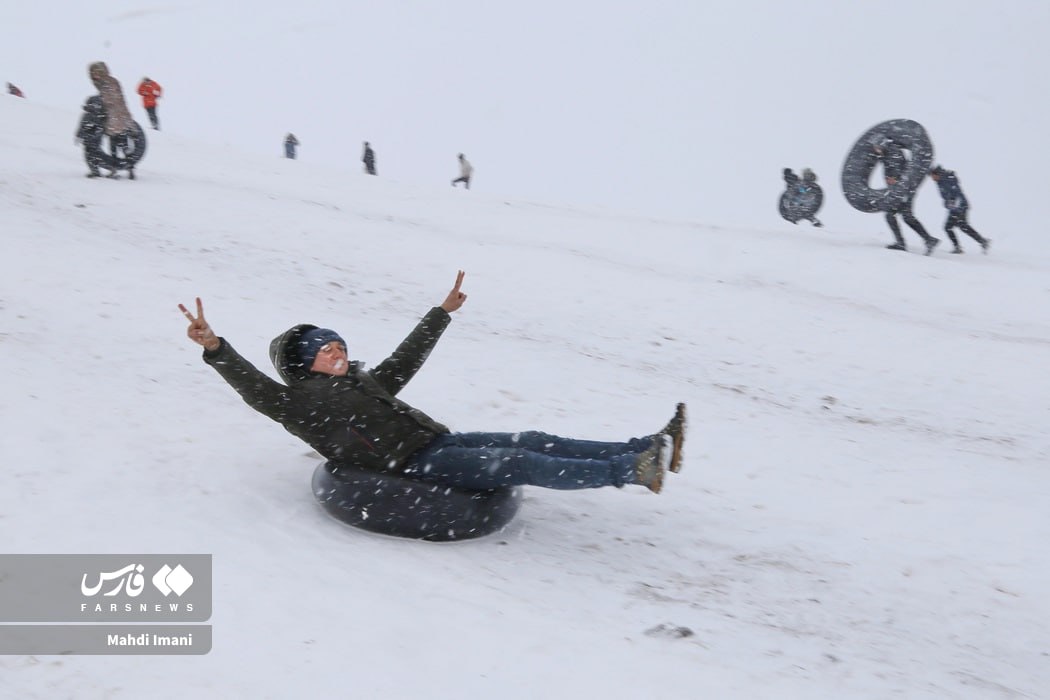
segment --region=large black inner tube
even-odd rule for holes
[[[123,150],[123,156],[118,155],[112,137],[110,143],[113,154],[113,162],[119,170],[131,170],[142,158],[146,149],[146,139],[144,130],[137,122],[133,122],[133,127],[124,133],[125,141],[125,146]]]
[[[819,210],[823,201],[823,190],[816,182],[806,185],[800,184],[789,185],[787,190],[780,196],[779,211],[783,218],[793,223],[813,217]]]
[[[895,211],[908,206],[919,186],[926,177],[933,162],[933,146],[925,129],[916,121],[905,119],[892,119],[873,126],[860,137],[847,155],[843,168],[841,181],[844,194],[851,206],[862,212]],[[907,166],[894,185],[877,189],[870,186],[871,175],[880,158],[871,147],[885,141],[890,141],[911,153]]]
[[[332,516],[350,525],[373,532],[401,537],[439,542],[477,538],[495,532],[507,525],[517,513],[522,499],[522,490],[516,486],[484,491],[471,490],[369,471],[328,461],[320,464],[314,471],[312,482],[313,492],[321,506]]]

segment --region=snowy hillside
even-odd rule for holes
[[[1049,262],[1004,242],[988,256],[893,254],[851,231],[802,229],[787,233],[609,216],[438,188],[415,187],[303,163],[221,151],[166,133],[154,135],[138,181],[88,181],[69,137],[76,113],[4,98],[0,192],[6,233],[0,291],[2,361],[9,369],[2,407],[5,484],[0,493],[0,534],[9,552],[198,552],[214,554],[214,649],[204,657],[2,657],[0,661],[8,697],[298,697],[325,692],[360,697],[698,697],[1038,697],[1048,683],[1047,461],[1050,382],[1043,371],[1050,333],[1044,312]],[[536,430],[612,440],[655,430],[682,399],[692,410],[685,468],[658,497],[638,488],[564,493],[530,489],[520,515],[504,532],[475,542],[434,545],[369,536],[331,520],[314,503],[307,483],[316,461],[306,447],[248,408],[200,359],[175,305],[202,295],[213,326],[263,369],[268,339],[296,321],[340,328],[356,358],[378,362],[443,294],[463,267],[469,300],[404,397],[457,429]],[[675,626],[693,631],[686,639],[658,632]]]
[[[0,698],[790,698],[1041,698],[1050,686],[1050,520],[1050,316],[1049,200],[1043,195],[1050,103],[1042,92],[1050,6],[1038,0],[967,9],[946,0],[794,4],[533,2],[515,9],[477,0],[442,3],[260,3],[248,14],[241,4],[111,0],[85,4],[7,3],[0,69],[27,97],[0,96],[0,358],[7,370],[0,406],[0,553],[202,553],[214,555],[213,648],[207,656],[0,656]],[[503,532],[473,542],[430,544],[369,535],[332,520],[315,503],[309,486],[317,455],[251,409],[202,361],[176,305],[202,296],[212,326],[265,372],[269,339],[297,322],[339,329],[355,358],[374,365],[446,294],[460,268],[469,299],[402,398],[457,430],[541,430],[580,438],[622,439],[660,429],[680,400],[691,410],[685,465],[658,497],[638,487],[568,493],[529,488],[519,515]],[[938,161],[959,171],[976,227],[994,240],[987,257],[965,238],[966,255],[934,254],[890,253],[883,218],[850,210],[837,186],[846,149],[870,125],[893,116],[919,119],[933,134]],[[106,60],[123,83],[134,116],[147,123],[133,87],[146,74],[166,87],[138,181],[89,180],[74,134],[91,60]],[[816,169],[826,190],[825,229],[792,226],[775,215],[783,167]],[[935,236],[945,215],[933,186],[920,189],[916,212]],[[451,190],[458,150],[478,167],[474,191]],[[363,176],[358,160],[361,140],[376,144],[380,178]],[[277,157],[286,131],[304,141],[298,162]]]

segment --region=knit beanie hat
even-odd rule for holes
[[[318,353],[323,346],[331,342],[341,342],[345,348],[347,346],[344,340],[333,330],[322,328],[314,328],[303,333],[298,343],[298,353],[304,367],[308,370],[312,367]]]

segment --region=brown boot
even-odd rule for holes
[[[645,486],[655,493],[661,493],[664,475],[669,464],[671,451],[669,437],[661,433],[653,436],[653,444],[639,455],[635,465],[635,483]]]
[[[671,472],[677,473],[681,471],[682,454],[686,424],[686,405],[682,403],[677,404],[675,414],[669,422],[663,429],[661,433],[670,437],[672,446],[672,450],[669,468]]]

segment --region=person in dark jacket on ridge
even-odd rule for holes
[[[296,150],[299,145],[299,141],[293,133],[288,133],[284,141],[285,157],[289,159],[296,159]]]
[[[927,233],[925,229],[912,212],[913,197],[885,212],[886,220],[895,237],[895,242],[886,246],[889,250],[907,250],[906,245],[896,218],[898,214],[924,241],[926,248],[926,255],[930,255],[940,241]],[[882,160],[886,185],[895,185],[908,164],[907,159],[902,149],[891,140],[887,139],[871,146],[874,153]]]
[[[679,403],[672,419],[659,433],[622,442],[603,442],[569,439],[534,431],[515,433],[457,433],[395,397],[421,367],[467,295],[460,291],[464,273],[459,271],[455,285],[441,305],[431,309],[391,356],[371,370],[348,358],[346,342],[334,331],[306,324],[293,327],[270,342],[270,358],[285,384],[272,380],[239,355],[226,340],[215,335],[204,316],[202,302],[198,297],[196,317],[180,303],[179,308],[190,322],[186,335],[204,348],[203,358],[237,391],[248,405],[275,421],[331,461],[452,486],[481,490],[514,485],[531,485],[557,489],[577,489],[639,484],[659,493],[666,470],[680,471],[685,429],[685,405]]]
[[[969,225],[967,218],[969,204],[961,189],[955,171],[945,170],[942,166],[938,165],[931,170],[930,177],[937,184],[945,206],[948,211],[948,217],[943,227],[954,246],[952,253],[959,254],[964,253],[952,228],[957,227],[976,241],[981,245],[983,252],[987,253],[990,242]]]
[[[371,147],[369,142],[364,142],[364,147],[362,161],[365,167],[365,172],[370,175],[376,175],[376,164],[374,151]]]

